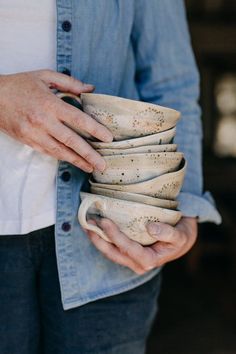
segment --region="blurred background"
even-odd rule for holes
[[[236,199],[236,0],[186,0],[189,23],[193,46],[201,76],[201,105],[203,112],[204,144],[203,148],[205,189],[212,192],[223,219],[222,225],[218,226],[206,223],[201,225],[198,242],[187,256],[166,266],[163,272],[163,287],[159,303],[160,307],[159,315],[155,322],[148,344],[148,354],[236,354],[236,213],[235,209]]]

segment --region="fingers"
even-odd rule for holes
[[[176,225],[176,230],[185,235],[186,235],[185,242],[185,247],[186,249],[190,250],[195,243],[197,239],[198,231],[198,227],[197,218],[195,217],[183,217],[180,222]]]
[[[142,268],[128,257],[121,253],[118,248],[114,245],[105,241],[95,233],[91,231],[87,231],[85,230],[94,246],[107,258],[112,261],[116,263],[129,268],[141,276],[144,272]],[[89,223],[93,223],[90,220]]]
[[[99,140],[105,142],[111,142],[113,139],[112,133],[104,126],[88,115],[80,110],[62,101],[59,102],[61,102],[60,107],[60,111],[58,111],[58,116],[61,117],[61,120],[71,126],[74,127],[75,130],[78,129],[88,133]]]
[[[128,238],[124,233],[120,232],[118,228],[112,221],[108,219],[103,218],[98,221],[96,221],[99,227],[103,229],[106,234],[111,242],[119,249],[121,253],[130,259],[142,269],[143,273],[152,269],[159,266],[158,260],[155,252],[152,248],[148,247],[144,247],[138,243]]]
[[[156,223],[150,223],[146,226],[147,230],[151,236],[155,237],[157,241],[160,241],[174,245],[176,245],[180,248],[188,242],[191,246],[196,241],[197,233],[197,223],[196,218],[183,217],[178,224],[174,227],[167,224],[161,223],[160,222]]]
[[[170,261],[178,258],[182,256],[189,251],[196,241],[197,235],[197,222],[195,218],[186,218],[181,219],[178,224],[174,227],[166,224],[158,223],[151,223],[146,227],[151,235],[156,235],[157,241],[151,248],[158,254],[159,261],[164,264]]]
[[[106,166],[105,161],[100,154],[95,151],[87,142],[72,130],[64,125],[56,121],[54,122],[52,121],[48,123],[48,132],[57,140],[65,146],[66,146],[72,150],[80,156],[85,160],[92,166],[100,171],[104,170]]]
[[[78,95],[80,92],[92,91],[93,87],[84,84],[79,81],[62,74],[47,70],[9,75],[4,83],[5,91],[3,95],[4,108],[3,112],[4,119],[1,123],[1,129],[14,138],[40,151],[48,154],[55,158],[67,161],[84,170],[91,173],[93,167],[101,171],[105,169],[105,161],[89,144],[65,124],[87,130],[93,136],[103,141],[112,141],[112,134],[101,125],[81,111],[63,102],[50,91],[47,87],[56,87],[64,91],[69,91]],[[16,97],[13,101],[9,98]]]
[[[111,244],[103,240],[97,235],[94,233],[89,232],[89,236],[94,244],[106,257],[115,262],[129,267],[137,273],[142,274],[155,268],[160,267],[166,263],[176,259],[180,257],[190,250],[196,238],[196,234],[193,223],[197,221],[187,220],[191,218],[183,218],[176,227],[160,223],[150,223],[147,227],[151,235],[155,235],[157,242],[151,246],[147,247],[142,246],[136,242],[131,240],[119,230],[117,226],[110,220],[103,218],[96,221],[97,225],[103,230],[111,242]]]
[[[72,150],[52,137],[51,136],[42,134],[43,135],[38,135],[36,140],[33,142],[28,144],[30,145],[36,150],[42,153],[48,154],[48,155],[52,156],[58,160],[66,161],[88,173],[91,173],[93,170],[93,166],[87,162],[87,161],[77,154]]]
[[[176,229],[180,231],[180,232],[184,232],[188,234],[193,234],[196,236],[197,236],[198,226],[196,217],[182,217],[181,221],[176,225]]]
[[[167,224],[162,223],[158,222],[151,222],[147,224],[146,228],[149,234],[155,238],[157,242],[158,241],[162,241],[168,243],[175,243],[179,237],[179,234],[177,238],[176,234],[177,232],[175,228]]]
[[[167,224],[162,223],[158,222],[159,223],[152,222],[154,223],[149,223],[146,227],[150,235],[156,238],[156,243],[152,247],[158,254],[159,259],[160,263],[164,263],[163,258],[168,257],[169,254],[173,253],[174,258],[180,250],[182,250],[186,242],[186,235],[178,230],[178,229]],[[170,258],[165,258],[168,259]]]
[[[154,251],[156,255],[156,259],[158,259],[158,266],[160,267],[169,262],[179,258],[183,253],[182,254],[183,247],[177,246],[163,242],[158,242],[151,246],[151,247]]]
[[[80,130],[90,134],[93,137],[105,142],[111,142],[113,139],[111,132],[104,126],[95,120],[85,113],[70,105],[62,101],[55,97],[55,107],[56,113],[61,120],[71,126],[76,130]],[[78,95],[83,92],[91,92],[95,89],[93,85],[85,84],[78,80],[72,77],[54,71],[48,70],[41,70],[33,73],[33,75],[36,75],[43,81],[51,88],[55,88],[61,91],[74,93],[74,94]]]
[[[40,70],[36,72],[38,76],[43,81],[51,88],[55,88],[61,91],[68,92],[70,92],[78,95],[79,94],[83,92],[92,92],[94,89],[94,85],[88,84],[86,84],[82,82],[81,81],[67,75],[50,70]]]

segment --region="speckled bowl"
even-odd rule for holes
[[[178,149],[176,144],[164,144],[162,145],[150,145],[124,149],[97,149],[98,154],[99,152],[102,156],[121,155],[131,154],[142,153],[148,153],[167,152],[174,152]]]
[[[151,145],[170,144],[173,139],[176,133],[176,128],[174,127],[170,129],[169,130],[154,134],[142,137],[135,138],[131,139],[127,139],[122,141],[114,141],[110,143],[98,142],[93,141],[89,140],[87,141],[96,149],[124,149],[138,147],[142,146]]]
[[[176,201],[169,200],[157,198],[152,197],[140,194],[125,192],[107,189],[94,186],[91,186],[91,193],[106,196],[113,198],[119,199],[136,202],[145,204],[159,207],[169,209],[177,209],[178,205],[178,202]]]
[[[180,169],[177,171],[165,174],[158,177],[155,177],[146,181],[138,183],[122,185],[118,185],[101,183],[97,183],[90,179],[90,184],[97,187],[126,192],[141,194],[163,199],[175,200],[175,199],[179,193],[183,183],[187,165],[186,161],[183,159],[180,166]]]
[[[81,202],[78,213],[78,218],[81,225],[84,228],[95,232],[104,239],[109,242],[109,239],[105,233],[97,226],[87,223],[87,215],[96,215],[107,218],[113,221],[119,228],[123,232],[131,239],[143,245],[149,245],[155,243],[156,239],[149,234],[146,229],[146,224],[149,222],[161,222],[174,225],[181,219],[181,212],[157,207],[130,201],[122,200],[99,195],[97,195],[81,192],[80,194],[82,202]]]
[[[159,176],[168,172],[176,171],[180,164],[183,157],[183,154],[179,152],[162,152],[158,153],[154,153],[132,154],[123,155],[103,156],[106,163],[106,167],[103,172],[97,171],[99,170],[94,170],[93,175],[95,181],[100,183],[117,184],[127,184],[136,183],[150,179]]]
[[[83,110],[93,118],[108,128],[112,132],[114,139],[118,141],[153,134],[170,129],[175,126],[180,117],[180,113],[178,111],[168,108],[145,102],[127,99],[114,96],[90,93],[81,93],[80,97],[82,102]]]

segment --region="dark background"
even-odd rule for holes
[[[186,0],[190,30],[192,37],[192,42],[201,76],[201,105],[203,112],[202,118],[204,133],[203,153],[204,165],[205,190],[211,190],[223,219],[223,223],[219,226],[207,223],[200,225],[198,242],[187,256],[166,266],[163,272],[163,287],[159,302],[160,310],[148,342],[147,354],[236,354],[236,215],[235,211],[236,197],[236,0]]]

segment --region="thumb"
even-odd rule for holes
[[[149,234],[154,237],[159,241],[168,242],[172,243],[173,241],[174,235],[176,231],[175,232],[175,228],[167,224],[162,223],[158,222],[151,222],[146,225],[146,228]]]
[[[77,95],[83,92],[91,92],[95,89],[94,85],[88,84],[86,84],[81,81],[67,75],[50,70],[39,70],[38,73],[39,78],[47,84],[50,88],[54,88],[60,91],[69,92]]]

